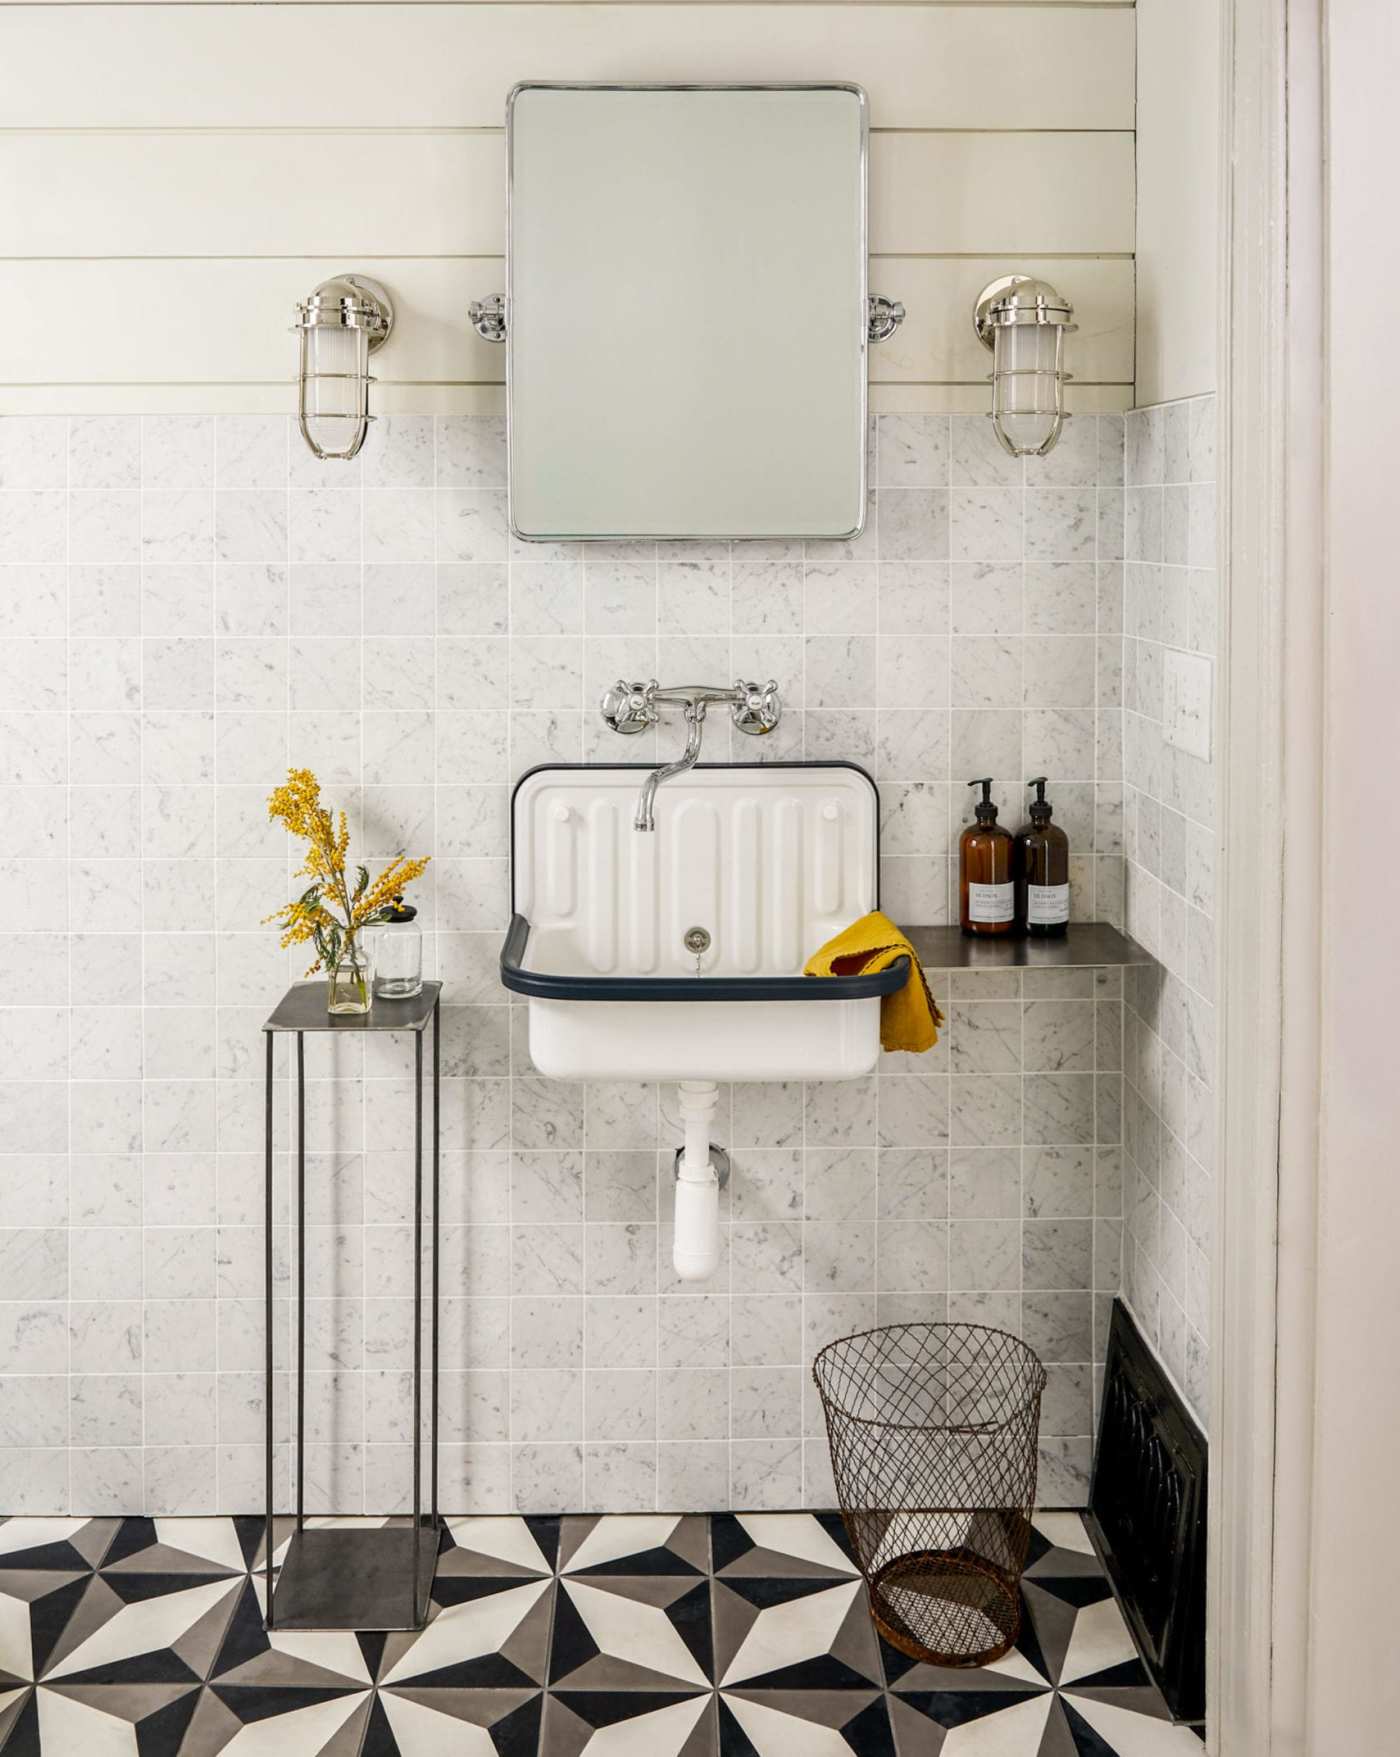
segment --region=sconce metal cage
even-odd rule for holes
[[[978,338],[993,354],[991,419],[1000,445],[1012,456],[1045,455],[1055,446],[1068,416],[1065,406],[1065,386],[1073,376],[1064,370],[1064,337],[1076,329],[1072,304],[1047,283],[1029,276],[1009,275],[987,284],[975,304],[974,323]]]
[[[301,433],[311,453],[321,460],[352,460],[363,446],[370,420],[368,358],[389,338],[394,322],[393,304],[384,286],[365,276],[346,274],[320,284],[306,301],[298,304],[296,326],[299,339],[298,416]],[[345,424],[350,435],[343,446],[328,446],[316,430],[318,425]],[[328,370],[322,353],[334,363]]]

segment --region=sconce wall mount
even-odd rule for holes
[[[324,460],[349,460],[359,454],[370,424],[368,358],[384,344],[393,329],[394,309],[388,292],[380,283],[365,276],[346,274],[321,283],[297,309],[296,329],[299,337],[299,377],[298,415],[301,433],[313,455]]]
[[[1066,419],[1065,386],[1072,376],[1064,370],[1064,337],[1075,329],[1072,304],[1048,283],[1028,276],[1011,274],[988,283],[977,299],[973,321],[978,338],[993,354],[991,419],[999,442],[1011,456],[1045,455],[1056,445]]]

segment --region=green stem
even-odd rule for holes
[[[335,876],[336,885],[344,911],[347,944],[352,944],[354,935],[353,910],[346,883],[346,876],[343,868],[337,871],[335,857],[333,829],[328,829],[327,838],[323,845],[323,851],[327,866]]]

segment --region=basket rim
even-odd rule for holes
[[[999,1327],[952,1320],[918,1320],[895,1324],[877,1325],[833,1339],[819,1350],[812,1362],[812,1375],[828,1420],[833,1412],[845,1421],[868,1427],[950,1434],[991,1434],[1009,1427],[1037,1408],[1048,1383],[1048,1373],[1037,1355],[1023,1339]],[[819,1370],[825,1357],[845,1346],[872,1336],[888,1335],[911,1330],[979,1332],[1009,1341],[1028,1358],[1034,1369],[1023,1403],[1009,1415],[997,1421],[971,1422],[940,1422],[900,1420],[855,1414],[827,1390]]]

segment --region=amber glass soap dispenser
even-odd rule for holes
[[[963,830],[959,845],[961,926],[964,933],[976,936],[1006,936],[1015,930],[1015,907],[1013,873],[1014,839],[1009,831],[997,824],[998,811],[991,799],[991,777],[970,781],[969,787],[982,787],[983,797],[975,806],[975,823]]]
[[[1069,851],[1067,834],[1052,822],[1052,807],[1045,797],[1046,777],[1036,778],[1026,784],[1037,791],[1029,807],[1030,822],[1021,828],[1015,839],[1016,921],[1030,937],[1062,937],[1066,932],[1070,912]]]

